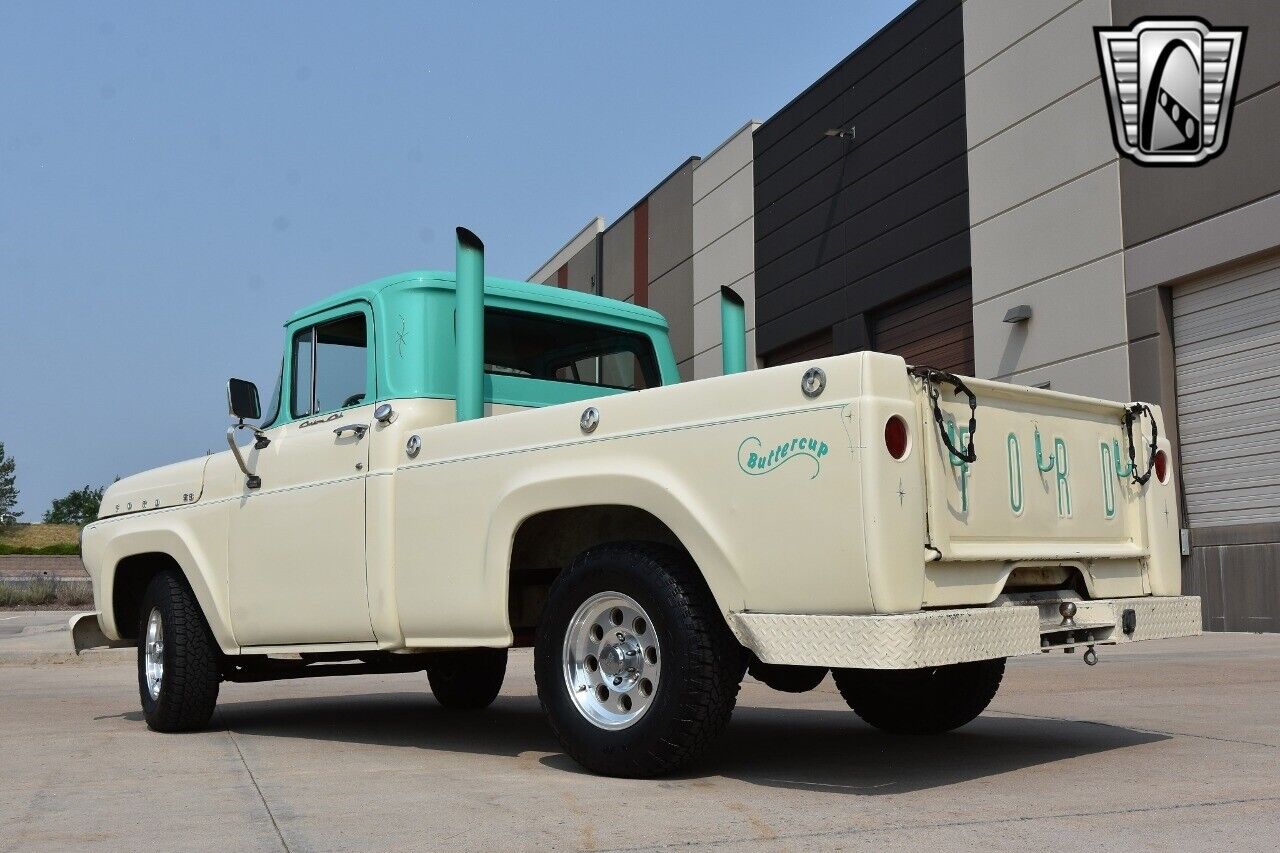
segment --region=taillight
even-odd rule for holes
[[[906,456],[909,449],[909,434],[906,422],[900,415],[893,415],[886,422],[884,431],[885,447],[893,459],[900,460]]]
[[[1163,484],[1168,483],[1169,467],[1169,462],[1167,454],[1161,449],[1156,452],[1153,465],[1155,475],[1158,481]]]

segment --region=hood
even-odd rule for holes
[[[99,511],[99,518],[174,506],[191,504],[199,500],[203,490],[204,473],[210,457],[202,457],[149,470],[123,479],[110,486],[104,494]]]

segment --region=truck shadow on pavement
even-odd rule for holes
[[[882,795],[929,789],[1166,740],[1169,736],[1091,722],[1007,715],[992,711],[957,732],[935,737],[889,736],[865,725],[850,711],[740,706],[716,750],[689,772],[662,781],[675,786],[718,775],[762,786],[858,795]],[[245,735],[300,739],[512,757],[528,753],[551,753],[538,759],[542,766],[560,772],[587,773],[563,752],[547,726],[535,696],[502,696],[486,712],[447,712],[426,693],[392,692],[263,701],[223,701],[212,725]]]
[[[739,707],[715,755],[701,767],[699,775],[715,774],[769,787],[862,795],[898,794],[980,779],[1169,739],[1166,735],[1093,722],[1005,715],[993,710],[959,730],[939,736],[900,736],[885,734],[864,724],[850,711],[809,710]]]

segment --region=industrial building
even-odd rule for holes
[[[530,278],[654,306],[668,317],[683,377],[698,378],[720,373],[718,288],[730,284],[748,303],[748,359],[764,366],[871,348],[960,373],[1118,400],[1139,399],[1160,404],[1176,446],[1184,538],[1184,590],[1202,596],[1207,630],[1280,631],[1280,155],[1280,52],[1280,5],[1233,0],[1205,3],[1147,0],[919,0],[767,120],[747,123],[706,156],[690,158],[611,224],[595,218]],[[1220,156],[1195,167],[1146,167],[1119,154],[1113,136],[1094,28],[1128,25],[1147,16],[1203,16],[1210,26],[1248,28],[1227,145]]]

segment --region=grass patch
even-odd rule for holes
[[[70,608],[87,606],[93,603],[92,584],[86,581],[61,582],[43,578],[27,581],[0,581],[0,607],[15,608],[29,607],[62,606]]]
[[[0,555],[79,555],[79,537],[80,529],[77,525],[65,524],[19,524],[5,528],[0,528]]]
[[[40,547],[13,546],[0,538],[0,556],[21,555],[79,555],[79,547],[75,544],[57,544]]]

